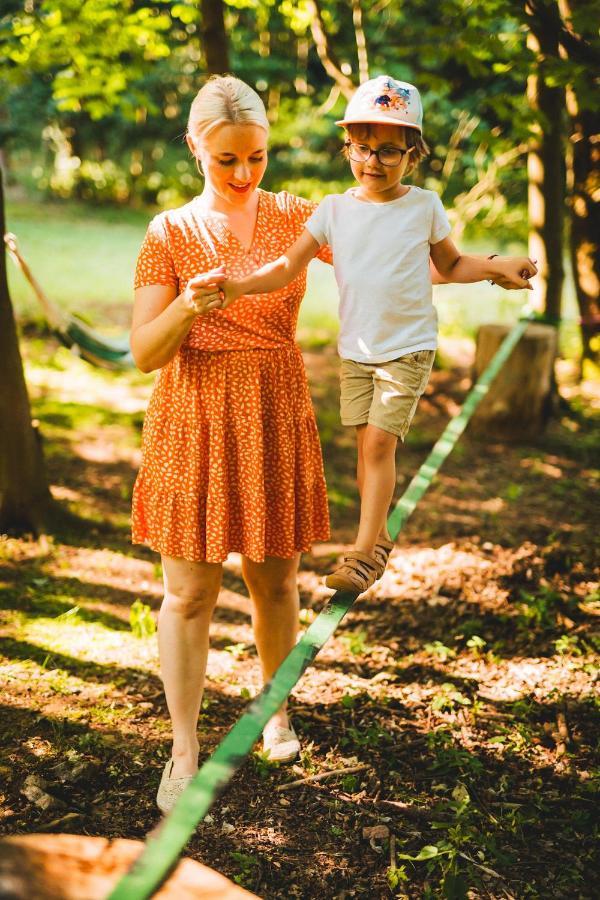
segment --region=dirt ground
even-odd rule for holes
[[[598,691],[597,662],[600,595],[597,562],[599,433],[591,408],[597,397],[564,381],[562,406],[544,434],[529,445],[476,441],[465,435],[399,537],[388,569],[381,581],[359,601],[294,690],[290,708],[304,748],[297,765],[277,768],[254,752],[195,833],[185,851],[265,898],[585,898],[597,896]],[[149,381],[140,376],[99,373],[47,343],[31,342],[27,376],[54,494],[80,521],[40,540],[5,538],[0,541],[2,712],[0,760],[0,825],[3,833],[62,832],[142,839],[159,821],[154,798],[162,767],[169,755],[169,723],[158,671],[153,619],[162,595],[157,556],[128,542],[128,513]],[[336,357],[328,351],[305,354],[322,436],[332,511],[332,540],[303,557],[300,578],[303,628],[314,618],[329,596],[321,578],[352,539],[357,520],[353,439],[338,423]],[[207,686],[199,728],[202,760],[208,757],[261,686],[239,558],[232,554],[225,567],[224,588],[213,624]],[[435,371],[406,445],[398,452],[398,494],[404,489],[469,388],[468,369],[456,366]],[[278,791],[289,781],[345,768],[327,779]]]

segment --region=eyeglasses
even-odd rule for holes
[[[405,155],[411,152],[412,148],[405,149],[384,147],[376,150],[372,149],[369,145],[346,141],[344,145],[346,148],[350,159],[356,162],[367,162],[374,154],[381,165],[389,167],[396,167],[400,165]]]

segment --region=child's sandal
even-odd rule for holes
[[[394,541],[381,538],[379,538],[375,546],[373,555],[378,565],[378,578],[381,578],[384,572],[392,550],[394,547]]]
[[[379,565],[376,559],[366,554],[357,551],[353,551],[344,556],[344,563],[325,579],[326,587],[345,592],[360,594],[367,590],[379,577]]]

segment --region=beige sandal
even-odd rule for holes
[[[171,759],[166,763],[156,797],[157,806],[164,815],[167,815],[171,810],[185,789],[191,781],[194,776],[185,776],[178,778],[169,777],[173,767],[173,760]]]
[[[326,577],[325,582],[328,587],[336,590],[360,594],[367,590],[380,576],[380,564],[377,559],[359,551],[353,551],[344,556],[344,563],[331,574]]]
[[[379,538],[374,549],[374,557],[378,565],[378,578],[381,578],[386,568],[391,552],[395,545],[393,540],[383,538]]]

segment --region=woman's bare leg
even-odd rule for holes
[[[197,737],[197,725],[204,685],[209,639],[209,626],[220,588],[222,571],[221,564],[194,562],[163,556],[162,561],[165,593],[158,620],[158,638],[161,672],[173,730],[173,768],[170,777],[177,778],[193,774],[197,771],[199,745]]]
[[[244,557],[242,565],[243,576],[249,590],[252,601],[252,616],[255,641],[261,664],[264,682],[268,681],[278,667],[295,645],[298,630],[299,614],[299,596],[297,582],[297,577],[300,555],[296,553],[294,557],[287,559],[268,557],[261,563],[256,563]],[[285,702],[280,709],[272,718],[270,722],[288,728],[287,705]]]

